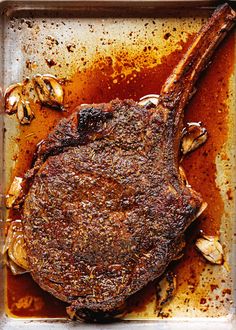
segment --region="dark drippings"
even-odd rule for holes
[[[203,74],[197,86],[198,90],[186,110],[185,122],[201,121],[208,130],[209,136],[206,144],[186,157],[183,163],[188,179],[194,189],[202,194],[203,198],[208,204],[208,208],[204,213],[191,227],[186,233],[187,243],[184,257],[179,261],[171,265],[172,271],[177,274],[178,282],[177,293],[185,289],[190,283],[194,290],[198,284],[200,275],[205,265],[205,260],[195,251],[194,242],[200,231],[212,235],[218,234],[220,226],[220,220],[224,210],[223,202],[215,182],[216,174],[215,158],[219,153],[227,138],[227,121],[228,109],[225,102],[228,97],[228,82],[233,71],[234,57],[234,36],[230,35],[221,45],[215,55],[209,68]],[[95,64],[88,69],[76,73],[65,86],[65,96],[66,112],[61,112],[40,107],[36,104],[32,104],[36,117],[29,126],[22,126],[19,138],[17,140],[20,149],[17,158],[16,167],[12,176],[22,176],[30,167],[37,143],[44,139],[61,118],[70,114],[76,106],[82,103],[92,103],[107,102],[117,97],[121,99],[130,98],[137,100],[144,95],[152,93],[159,93],[162,85],[174,67],[182,57],[192,38],[191,36],[186,44],[181,43],[182,48],[163,58],[161,64],[148,69],[147,57],[145,57],[147,66],[139,71],[135,71],[134,59],[127,54],[117,54],[117,64],[119,57],[127,56],[127,65],[134,64],[134,75],[125,77],[121,73],[115,80],[110,76],[113,72],[113,63],[112,58],[98,58]],[[11,314],[18,317],[38,317],[53,318],[66,316],[65,308],[66,304],[58,300],[40,288],[33,280],[29,274],[14,276],[8,270],[7,275],[7,294],[8,308]],[[155,292],[155,285],[150,283],[148,287],[128,301],[128,310],[144,310]],[[19,218],[17,212],[11,211],[11,218]]]

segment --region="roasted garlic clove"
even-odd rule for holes
[[[207,207],[209,205],[207,203],[203,201],[200,207],[200,209],[199,209],[197,214],[196,215],[195,219],[197,219],[204,211]]]
[[[188,182],[185,171],[184,170],[182,166],[179,166],[179,174],[186,187],[191,187],[191,186]]]
[[[64,93],[63,88],[56,78],[56,77],[49,75],[37,75],[33,78],[35,89],[36,91],[39,99],[42,104],[56,109],[62,109],[64,98]]]
[[[10,258],[7,263],[7,264],[11,271],[13,275],[19,275],[24,274],[28,272],[29,272],[29,271],[19,266],[13,261]]]
[[[139,104],[144,106],[148,108],[152,108],[158,105],[159,99],[160,96],[156,94],[150,94],[146,95],[141,98],[140,97]]]
[[[205,235],[201,238],[197,239],[196,244],[196,246],[198,249],[207,260],[214,264],[217,264],[222,265],[224,262],[224,258],[222,245],[220,244],[219,239],[217,236],[207,236]]]
[[[19,83],[12,85],[7,88],[5,94],[5,109],[6,113],[10,115],[16,113],[18,104],[22,97],[22,95],[23,85]]]
[[[28,101],[24,101],[23,99],[19,101],[17,108],[17,116],[20,123],[20,124],[25,125],[30,124],[34,117],[34,115],[31,109],[30,104]]]
[[[37,99],[37,94],[36,94],[34,85],[33,80],[27,77],[23,80],[22,84],[23,86],[22,91],[23,99],[26,100],[31,100],[35,102],[38,98]]]
[[[27,255],[26,252],[24,239],[23,234],[22,225],[20,220],[16,220],[12,222],[11,223],[9,227],[3,250],[3,253],[7,253],[9,259],[8,263],[10,267],[13,271],[13,273],[17,272],[18,273],[28,269]]]
[[[106,323],[114,321],[115,319],[119,319],[123,317],[127,314],[126,306],[127,305],[123,304],[122,305],[118,307],[115,311],[111,312],[105,312],[101,313],[98,311],[94,311],[83,309],[74,308],[74,306],[73,305],[66,307],[66,311],[70,319],[75,321],[77,320],[83,322],[98,323],[98,322],[102,323],[106,322]]]
[[[191,189],[191,185],[189,183],[187,179],[186,174],[182,166],[179,166],[179,174],[185,186]],[[207,207],[207,203],[206,202],[202,202],[202,203],[198,212],[195,217],[195,219],[199,217],[203,212],[206,208]]]
[[[32,120],[34,117],[32,110],[31,110],[29,102],[25,100],[26,96],[28,97],[29,92],[27,87],[29,83],[29,79],[27,79],[21,84],[19,83],[11,86],[6,90],[5,97],[5,109],[6,113],[11,114],[17,113],[17,116],[21,124],[29,124]]]
[[[15,177],[8,191],[8,193],[6,196],[6,206],[7,208],[11,208],[19,197],[22,195],[22,188],[21,184],[23,180],[21,177]]]
[[[203,128],[201,123],[200,122],[198,123],[188,123],[186,127],[184,129],[182,133],[181,150],[182,154],[184,155],[194,150],[207,141],[207,131],[204,127]]]
[[[157,309],[159,309],[164,306],[167,302],[169,302],[174,295],[176,291],[177,285],[177,280],[175,274],[171,273],[173,272],[168,272],[162,280],[158,283],[156,295],[157,299]]]
[[[28,269],[27,256],[25,248],[25,244],[22,232],[18,232],[8,250],[8,255],[11,260],[16,264],[22,268],[25,269]]]

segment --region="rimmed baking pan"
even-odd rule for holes
[[[159,93],[163,82],[184,53],[195,34],[220,2],[211,1],[55,1],[1,1],[1,59],[0,63],[1,75],[1,110],[0,127],[1,131],[0,146],[2,209],[1,207],[1,246],[4,239],[4,223],[9,216],[4,206],[4,197],[14,176],[22,176],[31,163],[36,144],[43,139],[61,118],[61,114],[44,109],[36,109],[36,118],[30,126],[20,126],[15,118],[4,115],[2,95],[7,86],[39,73],[51,74],[66,80],[65,91],[67,113],[71,112],[75,106],[82,103],[105,102],[117,97],[139,99],[145,94]],[[202,122],[208,131],[209,137],[204,145],[186,158],[183,163],[189,180],[193,187],[201,193],[208,204],[208,208],[197,222],[186,233],[187,243],[184,258],[171,264],[169,270],[176,277],[177,283],[176,293],[169,303],[160,309],[157,305],[158,282],[153,283],[132,298],[128,303],[128,312],[121,322],[102,326],[102,328],[150,327],[163,329],[168,327],[179,328],[191,327],[232,329],[236,326],[235,307],[235,273],[236,269],[235,248],[235,126],[235,37],[232,31],[216,52],[208,69],[202,76],[197,86],[197,90],[185,112],[185,122]],[[27,274],[14,276],[2,266],[0,275],[1,295],[1,317],[0,324],[2,329],[16,329],[20,327],[49,329],[58,328],[64,329],[76,326],[101,327],[97,325],[82,325],[66,320],[65,305],[42,291]],[[225,264],[219,266],[208,263],[197,251],[195,247],[196,238],[203,232],[208,235],[219,236],[224,252]]]

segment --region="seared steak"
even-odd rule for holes
[[[200,30],[186,54],[162,88],[158,105],[143,106],[132,100],[114,100],[107,104],[95,104],[78,107],[68,119],[63,119],[49,136],[38,148],[35,164],[28,174],[31,179],[31,184],[23,206],[23,225],[31,274],[36,282],[45,290],[62,300],[70,303],[70,311],[87,310],[108,312],[118,309],[128,297],[162,274],[170,262],[177,257],[183,246],[183,235],[185,230],[203,210],[205,206],[200,195],[187,185],[179,173],[179,145],[182,128],[183,110],[190,97],[194,84],[201,71],[206,67],[215,48],[232,26],[236,13],[226,4],[217,10],[205,26]]]

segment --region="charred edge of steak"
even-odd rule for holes
[[[103,125],[107,120],[112,118],[112,113],[103,111],[99,108],[93,107],[89,107],[91,108],[82,109],[80,113],[78,113],[78,130],[81,135],[82,133],[81,139],[85,135],[87,135],[94,132],[98,132],[102,130],[103,129]]]
[[[68,119],[62,119],[46,140],[41,141],[38,145],[37,151],[34,155],[32,163],[32,168],[26,173],[25,178],[29,180],[35,175],[39,168],[48,158],[48,157],[57,155],[63,152],[67,148],[86,144],[90,140],[97,140],[102,137],[108,121],[112,119],[113,115],[110,104],[99,104],[97,105],[89,105],[85,108],[78,108]]]

